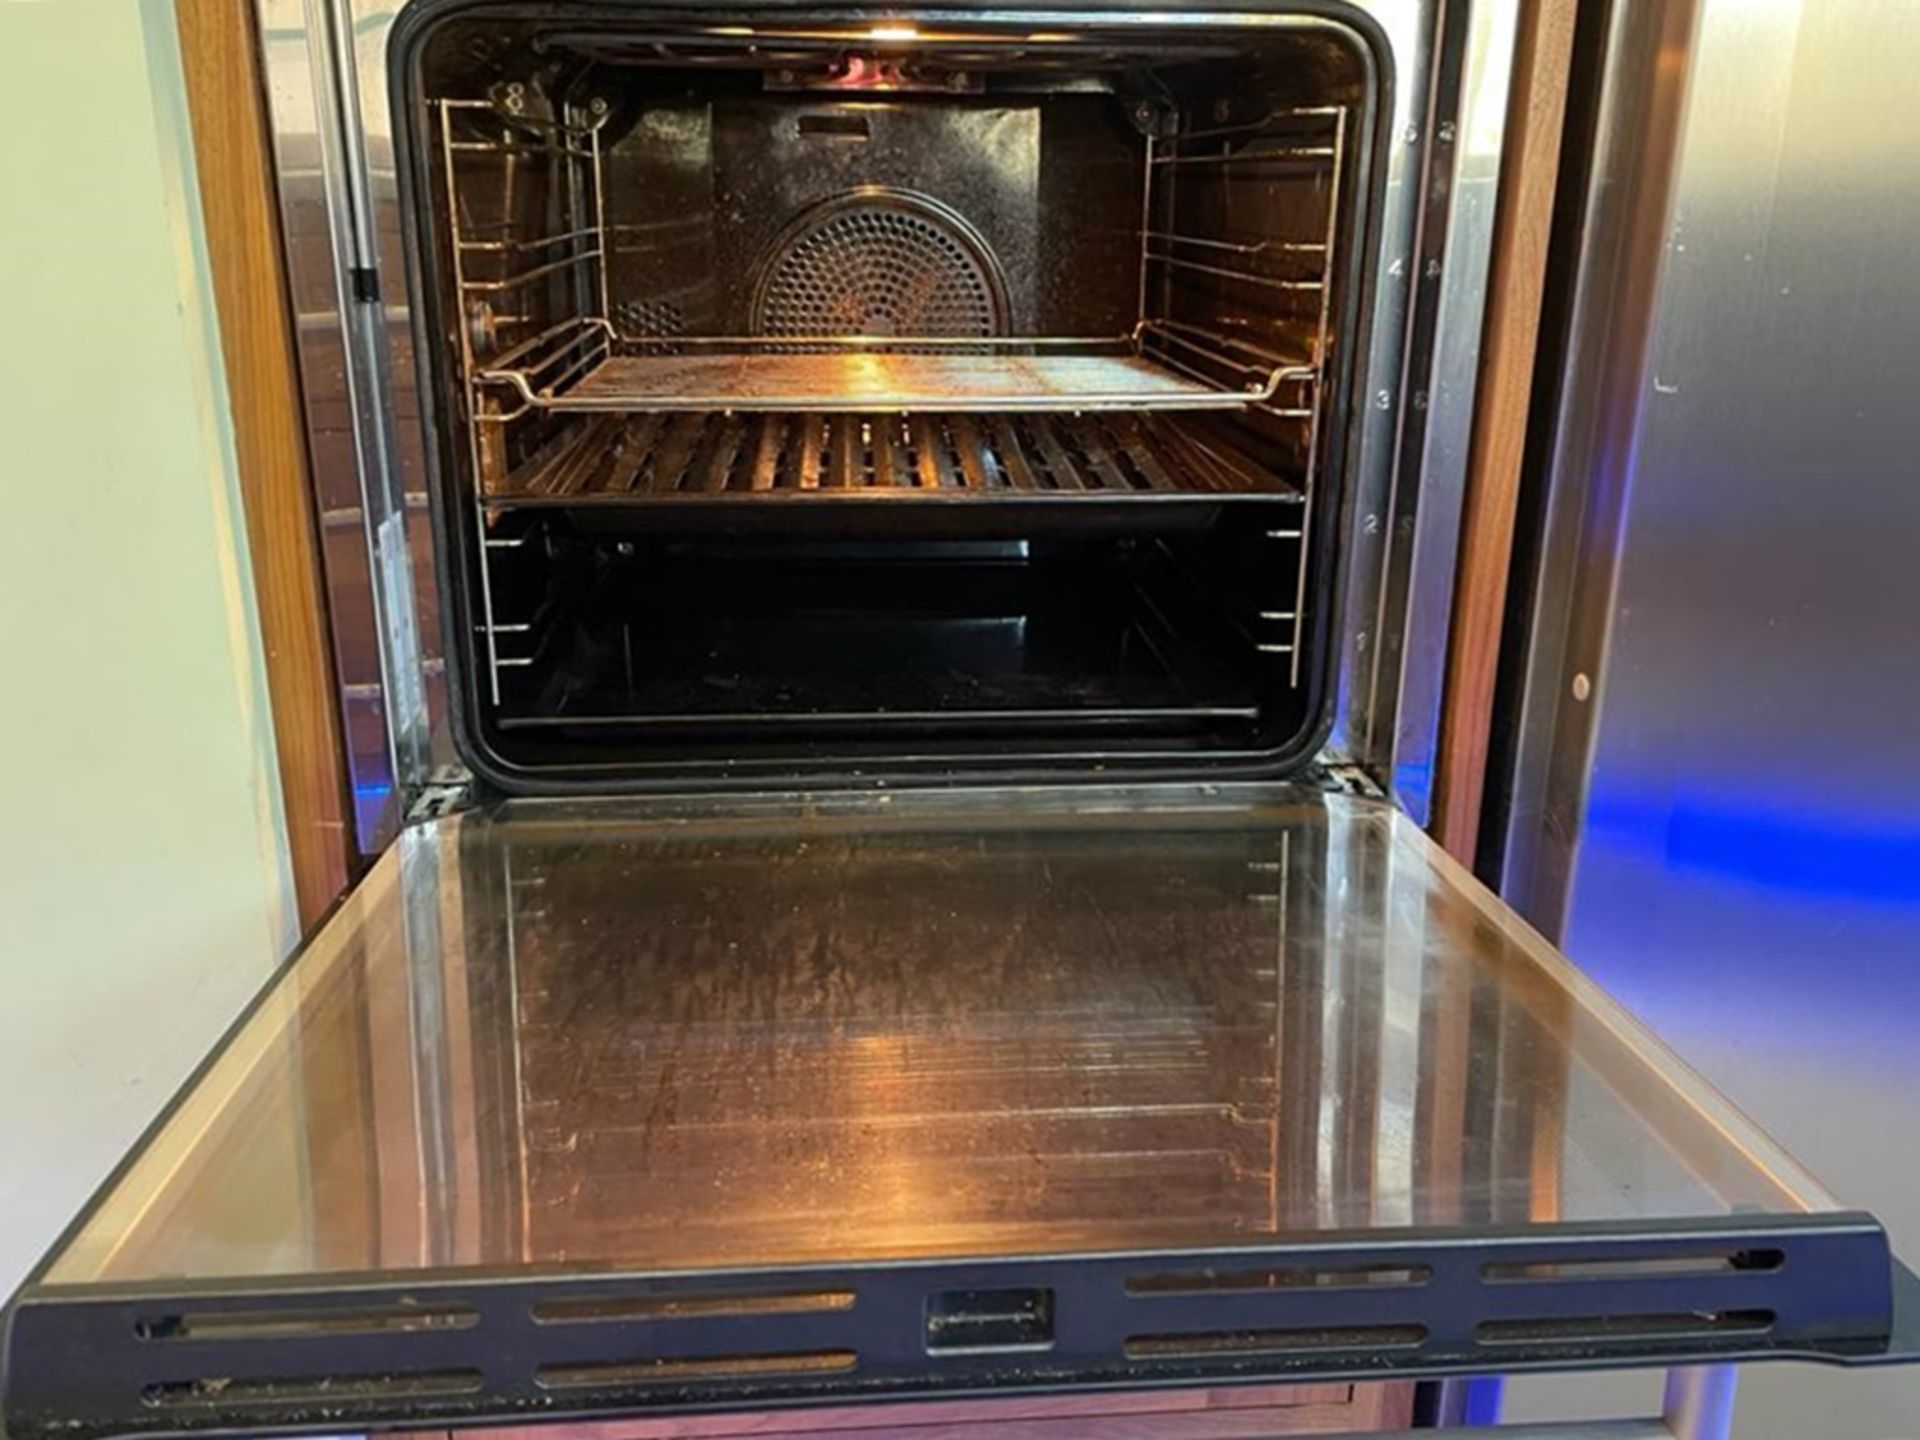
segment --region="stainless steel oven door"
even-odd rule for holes
[[[1777,1355],[1885,1359],[1893,1350],[1895,1280],[1880,1226],[1840,1206],[1804,1171],[1384,802],[1311,788],[879,793],[675,802],[519,802],[412,825],[246,1015],[14,1301],[8,1336],[6,1422],[15,1437],[244,1428],[314,1429],[1038,1389],[1410,1375]]]

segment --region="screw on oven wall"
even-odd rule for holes
[[[1592,692],[1592,682],[1590,676],[1585,672],[1577,672],[1572,679],[1570,688],[1574,699],[1579,702],[1584,703],[1589,700]]]
[[[596,96],[590,102],[589,108],[591,113],[595,115],[604,115],[608,109],[608,103],[605,98]]]
[[[1144,136],[1153,137],[1172,133],[1176,127],[1170,124],[1166,115],[1150,101],[1142,100],[1134,103],[1129,110],[1129,117],[1136,130]]]

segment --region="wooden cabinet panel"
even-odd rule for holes
[[[265,105],[252,0],[178,0],[175,10],[194,132],[196,166],[211,274],[215,289],[237,465],[270,698],[292,875],[302,930],[311,927],[346,887],[351,866],[348,789],[313,501],[298,390],[291,311],[276,214]]]

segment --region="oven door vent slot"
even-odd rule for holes
[[[857,1368],[857,1354],[850,1350],[823,1350],[819,1351],[656,1358],[543,1366],[536,1371],[535,1382],[542,1390],[555,1391],[694,1384],[704,1382],[731,1382],[841,1374]]]
[[[1372,1266],[1285,1267],[1165,1272],[1128,1277],[1126,1288],[1128,1295],[1141,1298],[1289,1290],[1321,1290],[1419,1286],[1432,1279],[1430,1266]]]
[[[547,1325],[628,1321],[662,1321],[788,1315],[851,1310],[857,1296],[850,1290],[726,1294],[717,1292],[634,1296],[583,1297],[542,1301],[530,1311],[536,1324]]]
[[[207,1377],[147,1385],[141,1392],[142,1403],[150,1408],[166,1410],[227,1409],[255,1406],[349,1406],[360,1403],[439,1399],[473,1394],[483,1389],[483,1375],[477,1370],[459,1369],[427,1372],[329,1375],[280,1378]]]
[[[1482,1266],[1482,1278],[1494,1283],[1671,1278],[1728,1274],[1760,1274],[1779,1270],[1785,1261],[1784,1251],[1776,1249],[1750,1249],[1652,1257],[1610,1257],[1536,1261],[1492,1263]]]
[[[1236,1330],[1204,1333],[1147,1334],[1128,1336],[1123,1351],[1129,1360],[1144,1361],[1215,1360],[1225,1358],[1280,1359],[1292,1356],[1322,1357],[1331,1352],[1365,1354],[1418,1348],[1427,1338],[1427,1327],[1415,1324],[1371,1324],[1365,1325]]]
[[[136,1321],[135,1332],[140,1339],[151,1341],[238,1341],[374,1334],[396,1335],[470,1329],[479,1324],[479,1312],[470,1306],[421,1306],[399,1304],[367,1307],[274,1311],[206,1311],[171,1314]]]
[[[1492,1347],[1564,1344],[1589,1349],[1624,1348],[1687,1340],[1740,1342],[1754,1340],[1769,1334],[1775,1325],[1775,1312],[1763,1309],[1734,1309],[1667,1313],[1623,1314],[1490,1320],[1477,1326],[1476,1337],[1481,1345]]]

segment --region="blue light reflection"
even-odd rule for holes
[[[1597,791],[1589,801],[1588,824],[1610,846],[1626,846],[1654,855],[1675,871],[1704,872],[1785,892],[1846,897],[1879,904],[1920,907],[1920,812],[1876,817],[1853,808],[1843,813],[1792,807],[1789,797],[1773,793],[1766,804],[1729,796],[1636,793],[1616,786]]]

